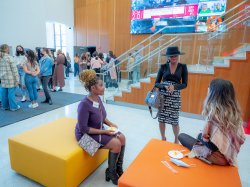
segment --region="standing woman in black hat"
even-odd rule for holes
[[[185,89],[188,83],[188,73],[186,64],[182,64],[178,62],[178,56],[184,54],[179,51],[178,47],[168,47],[167,50],[166,55],[163,55],[168,57],[168,61],[160,67],[155,83],[155,87],[159,88],[161,94],[163,94],[163,99],[161,109],[160,109],[158,118],[161,136],[162,140],[166,140],[165,131],[165,123],[172,125],[173,130],[175,137],[175,143],[179,143],[178,138],[180,128],[179,127],[179,114],[181,106],[181,99],[180,90]]]

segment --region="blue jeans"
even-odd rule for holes
[[[2,100],[2,88],[0,84],[0,103]]]
[[[36,101],[38,97],[37,88],[37,77],[35,76],[31,76],[33,75],[26,74],[25,77],[25,84],[27,88],[31,102]]]
[[[24,68],[18,67],[19,78],[20,80],[20,86],[21,84],[20,88],[22,96],[26,96],[27,94],[27,93],[26,89],[22,88],[25,86],[25,73],[23,69]]]
[[[1,96],[2,108],[8,110],[6,109],[15,110],[19,107],[18,106],[16,101],[15,92],[16,88],[15,87],[13,88],[0,88],[2,89]]]
[[[74,77],[78,76],[79,74],[79,64],[78,63],[74,63]]]
[[[140,68],[141,67],[138,66],[134,67],[133,72],[133,83],[136,83],[140,81]]]

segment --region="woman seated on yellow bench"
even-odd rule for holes
[[[78,122],[75,129],[75,135],[78,142],[85,133],[86,133],[90,136],[96,141],[102,145],[101,148],[105,149],[109,149],[108,167],[106,170],[106,181],[112,180],[113,183],[117,185],[118,179],[123,173],[122,167],[125,148],[125,136],[120,132],[115,132],[112,130],[105,130],[102,124],[106,124],[107,126],[112,127],[118,129],[117,125],[108,120],[107,117],[106,111],[99,96],[104,94],[104,86],[102,81],[96,74],[94,70],[86,70],[81,72],[79,76],[80,81],[83,83],[85,88],[90,94],[83,99],[80,103],[78,107]]]
[[[232,83],[229,81],[221,79],[214,79],[210,84],[207,97],[205,101],[203,110],[203,114],[206,118],[207,122],[204,128],[203,133],[199,134],[198,139],[198,144],[202,145],[202,149],[201,153],[205,155],[204,157],[209,161],[214,164],[221,165],[232,165],[237,166],[237,156],[240,150],[240,146],[244,143],[245,137],[240,110],[237,102],[234,89]],[[192,149],[195,144],[197,144],[197,140],[185,134],[179,134],[179,140],[183,146],[187,147],[188,149]]]

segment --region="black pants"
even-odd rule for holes
[[[95,68],[94,70],[97,74],[98,77],[101,77],[100,73],[101,69],[99,68]]]
[[[69,77],[70,67],[71,66],[67,66],[65,69],[66,78],[67,77]]]
[[[197,139],[194,138],[186,134],[182,133],[178,136],[178,138],[179,140],[182,145],[190,150],[192,149],[195,144],[196,144],[198,140],[199,141],[204,145],[209,148],[212,152],[217,151],[218,151],[218,150],[217,146],[210,141],[206,142],[204,142],[202,138],[202,134],[201,133],[199,134]]]
[[[42,87],[44,91],[46,99],[46,101],[52,100],[51,99],[51,97],[49,93],[48,87],[48,83],[50,79],[50,76],[42,76],[41,79]]]

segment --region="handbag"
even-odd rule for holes
[[[159,91],[156,90],[155,87],[150,91],[148,92],[146,97],[145,102],[147,104],[152,118],[155,119],[157,118],[159,113],[159,109],[161,108],[161,99],[162,97]],[[153,115],[152,108],[154,108],[158,109],[157,115],[154,118]]]
[[[85,133],[78,142],[79,146],[85,150],[90,156],[94,156],[94,155],[101,146],[100,141],[101,143],[101,135],[99,135],[99,141],[99,143],[90,136],[86,133]],[[100,102],[99,104],[101,116],[101,124],[100,129],[102,129],[103,123],[103,119],[101,107]]]
[[[86,133],[85,133],[79,141],[78,143],[82,149],[83,148],[89,155],[94,156],[94,155],[100,147],[102,145],[96,141],[90,136]]]

